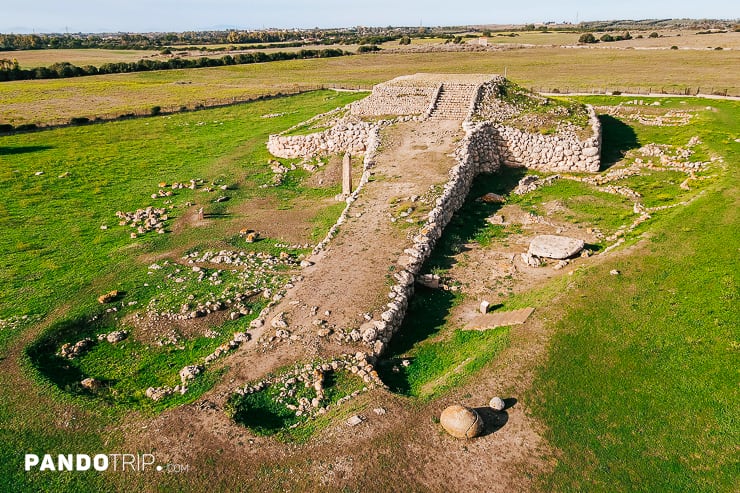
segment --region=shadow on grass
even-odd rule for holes
[[[599,115],[599,119],[602,127],[602,134],[601,171],[608,169],[622,159],[627,151],[631,149],[638,148],[640,145],[635,132],[632,128],[613,116],[609,115]]]
[[[503,167],[498,174],[483,174],[476,178],[464,204],[451,220],[423,268],[422,273],[438,269],[447,270],[455,264],[454,256],[466,250],[466,244],[473,241],[491,226],[486,219],[501,208],[503,204],[482,202],[478,198],[490,192],[505,196],[511,192],[527,171],[522,168]],[[442,289],[435,290],[418,286],[414,295],[411,299],[405,318],[399,330],[390,342],[386,353],[387,357],[378,364],[378,371],[381,378],[393,391],[408,395],[411,389],[407,373],[398,358],[409,352],[418,344],[439,332],[446,322],[446,318],[457,300],[455,293]]]
[[[19,147],[0,147],[0,155],[13,155],[30,153],[42,151],[52,149],[52,146],[23,146]]]
[[[261,435],[270,435],[278,432],[286,428],[297,420],[295,414],[290,412],[287,408],[275,404],[265,391],[255,393],[243,396],[234,396],[229,404],[233,406],[232,417],[234,421]]]
[[[35,341],[28,346],[25,351],[32,366],[46,379],[61,389],[73,393],[79,393],[83,390],[78,384],[84,377],[79,369],[70,364],[69,360],[57,354],[61,346],[67,342],[76,342],[87,337],[91,338],[95,345],[98,326],[87,322],[84,318],[80,317],[67,320],[51,327]]]
[[[427,271],[435,269],[448,269],[453,266],[455,262],[454,256],[466,250],[465,244],[472,242],[490,226],[486,219],[498,211],[503,205],[498,203],[486,203],[477,199],[490,192],[505,196],[511,192],[526,173],[525,168],[504,167],[497,174],[481,174],[475,180],[464,204],[448,224],[424,268]]]

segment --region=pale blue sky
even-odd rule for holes
[[[736,0],[622,0],[603,2],[592,0],[529,0],[522,2],[507,0],[364,0],[360,2],[336,0],[107,0],[3,0],[0,9],[0,32],[106,32],[125,31],[130,32],[173,31],[238,28],[246,29],[269,27],[291,28],[367,26],[429,26],[446,25],[578,21],[620,19],[674,18],[706,18],[737,19],[740,15],[740,3]]]

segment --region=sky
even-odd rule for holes
[[[95,32],[137,32],[230,29],[292,28],[372,26],[438,26],[484,24],[516,24],[544,22],[573,22],[596,20],[671,18],[740,19],[740,3],[736,0],[620,0],[616,1],[576,0],[529,0],[525,2],[494,0],[367,0],[359,2],[348,0],[48,0],[3,0],[0,9],[0,33]]]

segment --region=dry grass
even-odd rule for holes
[[[371,85],[401,75],[419,72],[466,73],[504,73],[519,84],[539,90],[586,91],[600,90],[645,91],[649,89],[679,92],[690,87],[694,93],[699,86],[705,94],[714,90],[727,90],[730,95],[740,95],[740,79],[736,71],[717,69],[740,65],[740,52],[735,50],[711,51],[683,50],[621,50],[550,48],[543,47],[499,52],[473,52],[376,54],[325,59],[299,60],[213,68],[136,73],[57,80],[7,82],[0,84],[0,98],[4,103],[0,111],[0,121],[15,124],[31,122],[42,123],[65,121],[74,116],[114,115],[136,111],[145,111],[152,106],[175,107],[217,99],[240,98],[325,84],[337,84],[352,87]]]
[[[104,63],[127,62],[133,62],[159,54],[151,50],[121,50],[99,49],[59,49],[57,50],[36,50],[14,51],[0,51],[0,59],[17,59],[22,69],[26,69],[51,65],[57,62],[68,62],[78,66],[90,65],[99,66]]]

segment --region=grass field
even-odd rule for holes
[[[722,156],[725,164],[717,160],[687,192],[677,186],[686,174],[656,170],[618,182],[640,192],[647,207],[675,204],[693,198],[689,205],[656,213],[628,239],[632,252],[556,280],[529,291],[508,297],[501,309],[537,306],[558,318],[546,363],[539,367],[532,389],[524,398],[536,402],[535,411],[549,429],[548,438],[558,450],[555,472],[539,478],[539,489],[550,491],[735,491],[738,472],[737,444],[740,439],[737,380],[739,331],[738,288],[738,185],[735,170],[740,157],[738,116],[740,107],[736,102],[695,101],[691,107],[677,100],[661,100],[664,107],[682,107],[697,113],[689,126],[655,127],[632,124],[633,148],[652,142],[683,146],[694,135],[703,142],[694,159]],[[507,345],[512,327],[483,333],[461,331],[449,318],[450,310],[465,299],[461,294],[418,288],[400,333],[392,340],[382,374],[391,389],[402,394],[427,399],[470,380]],[[561,180],[521,197],[510,196],[508,202],[543,215],[540,205],[557,199],[574,214],[564,219],[613,232],[633,215],[622,197],[596,192],[584,184]],[[455,280],[456,264],[465,262],[464,246],[476,241],[484,248],[507,239],[505,229],[486,234],[493,227],[476,219],[488,216],[496,207],[469,199],[447,229],[426,269]],[[511,188],[505,175],[478,177],[471,198],[490,190],[502,194]],[[605,130],[605,145],[625,149],[609,130],[621,130],[611,123]],[[592,97],[579,100],[600,105],[616,104],[625,98]],[[411,361],[407,368],[399,364],[401,358]],[[608,275],[613,268],[622,274]]]
[[[712,154],[723,156],[728,168],[716,167],[711,171],[722,176],[692,204],[657,215],[646,238],[633,254],[590,270],[566,302],[564,318],[558,323],[548,362],[540,369],[534,390],[539,412],[550,428],[552,444],[561,450],[555,473],[542,479],[543,488],[566,491],[732,491],[737,487],[738,399],[738,308],[738,186],[736,168],[740,159],[737,103],[711,102],[716,112],[703,114],[693,125],[677,129],[634,126],[640,142],[683,142],[688,134],[698,135]],[[606,275],[613,267],[623,272],[619,277]]]
[[[706,93],[718,90],[740,95],[740,86],[732,70],[717,70],[717,67],[730,67],[740,64],[740,51],[609,50],[548,48],[535,48],[500,52],[464,53],[433,53],[375,54],[327,59],[290,61],[226,67],[110,75],[57,80],[6,82],[0,85],[0,97],[4,102],[0,112],[0,122],[12,124],[66,122],[73,117],[115,116],[135,111],[146,113],[154,105],[175,109],[213,100],[223,101],[326,84],[365,88],[400,75],[418,72],[469,73],[507,73],[508,77],[521,85],[544,91],[555,89],[566,91],[620,90],[625,91],[681,91],[690,87],[693,93],[699,88]]]
[[[0,387],[0,438],[3,444],[0,490],[8,491],[22,484],[33,490],[37,480],[12,465],[18,463],[15,451],[53,449],[63,443],[73,451],[102,447],[99,428],[117,420],[124,408],[161,409],[164,405],[147,403],[140,392],[149,385],[176,384],[178,368],[198,360],[229,338],[249,317],[222,326],[216,339],[200,337],[182,340],[181,347],[146,345],[132,338],[116,345],[99,344],[83,357],[67,362],[53,354],[62,343],[120,327],[127,311],[169,299],[165,269],[147,272],[152,259],[170,258],[190,249],[226,248],[272,252],[282,251],[270,239],[250,245],[227,236],[245,225],[239,204],[258,199],[288,211],[298,203],[308,210],[307,220],[315,225],[317,240],[335,220],[339,210],[332,199],[339,189],[330,184],[317,189],[303,184],[306,172],[293,171],[280,187],[258,188],[272,179],[265,142],[269,133],[280,131],[314,115],[357,99],[358,94],[321,91],[287,98],[172,116],[60,129],[0,138],[0,163],[2,190],[2,239],[0,249],[3,258],[0,345],[2,358],[35,339],[27,330],[46,317],[52,323],[30,347],[23,365],[43,385],[30,394],[17,393],[13,383],[18,376],[7,375]],[[226,207],[213,203],[214,195],[183,189],[168,199],[172,218],[165,227],[171,231],[194,202],[217,219],[199,227],[178,227],[178,234],[146,235],[131,240],[128,228],[118,226],[114,211],[164,205],[165,199],[151,199],[160,182],[186,181],[200,177],[207,184],[228,184]],[[85,423],[85,432],[76,432],[73,440],[46,417],[58,406],[74,406]],[[81,375],[95,375],[109,383],[108,405],[100,407],[74,386]],[[214,371],[197,380],[187,395],[168,400],[166,407],[193,399],[216,381],[220,372]],[[64,491],[77,483],[94,491],[103,479],[82,475],[72,478],[58,477],[51,486]],[[126,293],[116,312],[108,314],[95,297],[114,288]],[[284,112],[285,116],[265,119],[262,114]],[[226,277],[219,289],[231,285]],[[22,424],[18,419],[20,410],[24,410]]]

